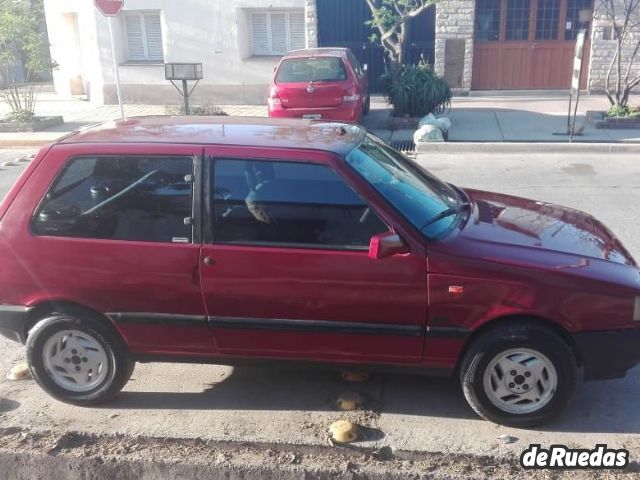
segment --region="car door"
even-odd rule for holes
[[[31,278],[16,279],[16,285],[38,285],[37,293],[31,295],[31,305],[46,301],[70,302],[88,307],[108,316],[126,339],[130,349],[137,353],[191,355],[212,354],[214,346],[207,327],[198,271],[201,239],[198,224],[191,220],[199,214],[200,192],[193,180],[201,165],[202,147],[161,145],[87,145],[56,145],[30,179],[25,192],[11,207],[30,213],[15,218],[23,225],[7,225],[7,231],[18,232],[31,230],[32,234],[12,243],[14,256]],[[21,203],[30,198],[42,199],[37,206]]]
[[[205,217],[205,240],[201,255],[201,276],[209,323],[219,352],[226,355],[275,357],[323,360],[382,362],[418,362],[422,355],[422,335],[426,317],[426,263],[424,255],[414,252],[378,260],[369,259],[368,248],[371,236],[390,230],[389,222],[381,219],[374,205],[365,202],[336,167],[340,162],[328,161],[329,153],[261,151],[259,157],[244,154],[239,150],[212,149],[207,151],[210,211]]]

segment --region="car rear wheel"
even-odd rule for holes
[[[471,407],[482,417],[496,423],[516,427],[529,427],[547,422],[559,413],[569,403],[575,389],[577,378],[577,367],[574,355],[564,340],[551,330],[525,321],[505,325],[492,329],[475,340],[461,362],[460,379],[465,396]]]
[[[91,317],[83,318],[61,314],[54,314],[41,320],[30,330],[26,344],[28,361],[33,377],[41,387],[56,399],[78,405],[91,405],[107,401],[119,392],[129,380],[135,364],[130,358],[128,351],[121,338],[108,326],[101,321]]]

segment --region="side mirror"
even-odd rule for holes
[[[362,68],[364,72],[367,72],[368,70],[368,64],[366,63],[362,65]]]
[[[386,258],[398,254],[409,253],[409,248],[398,234],[391,232],[387,232],[376,235],[371,238],[368,255],[370,259],[376,260]]]

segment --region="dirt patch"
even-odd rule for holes
[[[483,478],[521,479],[556,478],[556,472],[528,472],[521,469],[516,460],[509,461],[467,455],[425,454],[398,451],[381,453],[377,451],[355,447],[313,447],[282,445],[260,445],[248,443],[224,443],[193,439],[166,439],[160,438],[95,435],[68,432],[61,435],[51,432],[32,432],[17,428],[0,429],[0,471],[5,471],[12,478],[45,478],[49,480],[85,478],[157,478],[212,478],[316,479],[331,478],[367,479],[446,478]],[[571,478],[586,479],[630,478],[640,471],[638,464],[633,464],[624,472],[575,471],[570,474]]]

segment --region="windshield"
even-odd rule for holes
[[[320,57],[316,58],[309,58],[291,59],[283,61],[278,71],[276,79],[276,83],[314,82],[327,81],[343,81],[347,79],[347,75],[342,60],[336,57]]]
[[[368,135],[364,142],[347,156],[346,161],[363,179],[369,183],[410,222],[427,237],[434,238],[448,230],[456,223],[462,204],[455,190],[418,166],[398,152]]]

